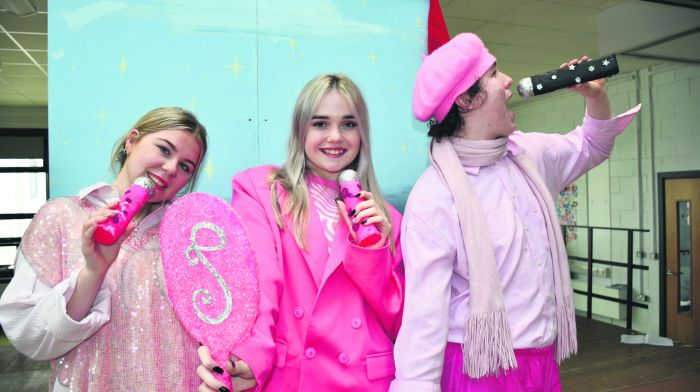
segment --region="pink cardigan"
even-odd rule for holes
[[[393,346],[401,323],[404,293],[404,274],[399,240],[400,214],[392,207],[390,214],[396,251],[393,256],[388,247],[372,250],[359,247],[349,242],[347,226],[340,221],[329,253],[322,226],[312,202],[308,238],[308,252],[299,248],[294,239],[291,220],[285,218],[285,229],[281,231],[274,220],[268,178],[273,166],[261,166],[236,174],[232,182],[233,190],[232,203],[250,231],[259,264],[262,296],[259,315],[251,337],[232,351],[250,365],[263,391],[387,391],[394,376]],[[286,193],[278,186],[278,194],[282,202],[286,197]]]

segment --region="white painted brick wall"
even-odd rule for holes
[[[642,332],[659,333],[659,276],[658,261],[649,255],[658,252],[658,228],[654,227],[658,217],[657,174],[661,172],[690,171],[700,170],[700,66],[664,65],[626,75],[619,75],[608,81],[608,94],[615,114],[621,113],[641,101],[644,105],[638,117],[618,139],[609,161],[592,170],[577,181],[579,191],[577,221],[581,224],[650,229],[649,233],[635,234],[634,252],[643,251],[648,255],[642,259],[635,255],[635,262],[649,265],[650,271],[642,273],[635,270],[633,284],[636,294],[640,289],[650,298],[649,309],[634,309],[634,329]],[[564,92],[538,98],[514,108],[519,128],[557,132],[570,129],[581,122],[584,108],[583,98]],[[594,257],[627,260],[626,234],[617,235],[595,230],[594,235],[595,246]],[[586,230],[579,230],[579,239],[568,244],[566,249],[572,254],[586,256]],[[610,283],[624,283],[626,273],[623,269],[614,268]],[[621,326],[625,322],[615,322]]]

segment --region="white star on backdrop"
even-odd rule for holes
[[[576,77],[575,79],[576,83],[580,83],[581,82],[581,78],[580,77]]]
[[[593,72],[595,69],[596,68],[592,65],[588,67],[588,70],[591,72]]]
[[[536,88],[539,90],[541,90],[543,88],[542,84],[537,84]]]
[[[609,65],[610,63],[607,59],[605,60],[601,63],[605,66]]]
[[[575,65],[570,65],[568,66],[569,70],[573,70],[571,71],[575,70]]]

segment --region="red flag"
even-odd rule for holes
[[[449,41],[450,37],[446,25],[439,0],[430,0],[428,19],[428,35],[427,39],[428,43],[428,52],[429,54],[445,43]]]

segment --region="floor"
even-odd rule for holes
[[[46,391],[49,383],[49,367],[48,362],[36,362],[18,353],[10,344],[4,335],[0,333],[0,391],[25,392]]]
[[[620,335],[626,333],[624,329],[583,318],[577,318],[578,328],[579,354],[564,364],[561,369],[563,391],[580,392],[604,391],[647,392],[672,391],[700,391],[700,349],[687,346],[664,347],[640,345],[628,345],[620,343]],[[48,363],[29,360],[15,351],[4,336],[0,335],[0,391],[25,392],[46,391],[49,377]]]
[[[680,345],[669,347],[621,344],[619,335],[627,333],[625,329],[583,318],[577,318],[578,340],[579,352],[574,358],[564,363],[560,370],[563,390],[569,392],[612,391],[636,391],[643,392],[676,391],[700,391],[700,349],[688,346]]]

